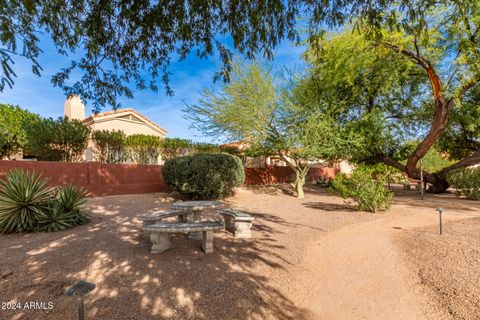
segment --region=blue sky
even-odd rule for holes
[[[133,108],[167,130],[169,137],[181,137],[198,141],[217,142],[204,137],[194,129],[189,128],[190,123],[182,117],[185,104],[193,104],[197,102],[203,88],[214,86],[213,81],[214,73],[220,69],[220,63],[216,57],[212,57],[207,60],[202,60],[192,55],[182,62],[175,62],[170,66],[171,78],[170,84],[175,93],[173,97],[166,96],[161,89],[156,93],[147,90],[143,91],[134,91],[134,99],[123,98],[119,99],[123,108]],[[6,103],[15,104],[46,117],[58,117],[63,115],[63,104],[66,97],[60,88],[55,88],[50,82],[51,76],[62,68],[68,65],[71,58],[58,54],[51,41],[43,36],[40,43],[43,53],[38,60],[43,69],[42,76],[38,77],[31,72],[31,64],[27,61],[19,58],[15,62],[14,70],[17,75],[13,89],[7,88],[0,95],[0,103]],[[273,64],[274,68],[294,67],[302,63],[300,56],[304,51],[304,47],[297,47],[285,41],[276,49],[275,58]],[[87,116],[91,111],[91,105],[86,104]]]

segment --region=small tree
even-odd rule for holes
[[[55,119],[50,118],[46,119],[41,119],[25,125],[25,129],[27,137],[27,146],[30,153],[40,160],[52,161],[77,162],[83,160],[84,153],[87,147],[90,134],[90,129],[77,120],[70,120],[66,118],[61,118]]]
[[[134,163],[142,165],[157,164],[160,151],[161,141],[159,137],[151,135],[137,134],[126,137],[126,141],[131,159]]]
[[[8,157],[20,151],[25,147],[26,141],[26,134],[24,128],[24,126],[39,119],[39,116],[21,108],[20,107],[7,104],[0,104],[0,158],[4,157]]]
[[[92,135],[92,139],[95,145],[94,151],[98,160],[103,163],[121,163],[125,162],[128,158],[128,154],[126,146],[126,140],[127,138],[124,132],[115,130],[111,131],[105,130],[99,131],[94,131]]]
[[[187,119],[192,120],[192,126],[209,136],[227,137],[233,140],[242,140],[269,155],[274,154],[281,156],[295,173],[293,184],[299,198],[303,197],[303,187],[310,165],[318,161],[338,158],[350,143],[351,139],[344,136],[345,132],[330,118],[328,114],[311,112],[309,104],[316,103],[302,99],[304,88],[296,83],[286,83],[282,86],[276,82],[270,72],[257,63],[244,67],[237,63],[233,63],[233,76],[231,82],[225,85],[219,94],[206,89],[202,94],[199,105],[189,105],[185,111]]]

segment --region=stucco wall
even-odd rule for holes
[[[111,120],[93,123],[90,127],[91,127],[92,131],[97,130],[110,130],[108,131],[117,130],[122,130],[126,135],[141,134],[152,135],[156,136],[163,137],[159,132],[153,129],[146,124],[127,120],[117,119],[111,119]]]
[[[43,177],[48,177],[51,185],[64,185],[71,184],[83,187],[94,196],[164,192],[170,191],[169,187],[164,184],[162,172],[162,166],[154,165],[134,165],[102,164],[97,162],[81,163],[70,163],[39,161],[0,161],[0,178],[4,176],[8,171],[14,168],[19,168],[40,173]]]
[[[161,165],[102,164],[97,162],[77,163],[71,163],[40,161],[14,161],[2,160],[0,164],[0,179],[11,169],[18,168],[37,172],[50,179],[50,185],[61,185],[72,184],[86,188],[94,196],[164,192],[169,192],[170,188],[164,184]],[[245,185],[277,184],[290,182],[293,172],[291,168],[285,167],[270,166],[265,168],[245,168]],[[309,172],[307,182],[316,182],[320,176],[334,177],[338,172],[337,168],[313,167]]]
[[[288,183],[292,181],[293,171],[289,166],[268,166],[264,168],[245,168],[245,185],[260,185],[271,184]],[[321,177],[334,178],[339,171],[339,169],[331,167],[313,167],[309,170],[306,182],[310,183],[319,181]]]

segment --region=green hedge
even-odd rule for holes
[[[198,154],[170,159],[165,162],[163,169],[163,175],[166,183],[176,191],[184,195],[186,198],[194,200],[210,200],[221,199],[233,195],[236,188],[242,186],[245,178],[244,169],[241,161],[238,157],[228,154],[221,153],[219,154]]]

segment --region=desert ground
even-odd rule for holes
[[[373,319],[480,319],[480,204],[447,194],[426,196],[424,201],[416,191],[397,191],[393,206],[387,213],[375,214],[355,211],[351,204],[323,189],[310,186],[304,199],[293,198],[286,188],[270,187],[243,189],[226,201],[229,206],[247,211],[255,217],[251,239],[235,239],[227,230],[215,233],[213,254],[203,254],[198,243],[180,234],[173,237],[171,250],[159,255],[149,254],[150,244],[143,236],[138,215],[168,208],[178,198],[170,194],[149,194],[92,198],[85,209],[93,219],[89,224],[61,232],[0,235],[0,319],[76,319],[76,299],[62,295],[70,285],[81,279],[95,283],[97,288],[85,297],[86,319]],[[445,208],[443,235],[439,235],[437,206]],[[45,308],[25,308],[31,302],[45,302]]]

